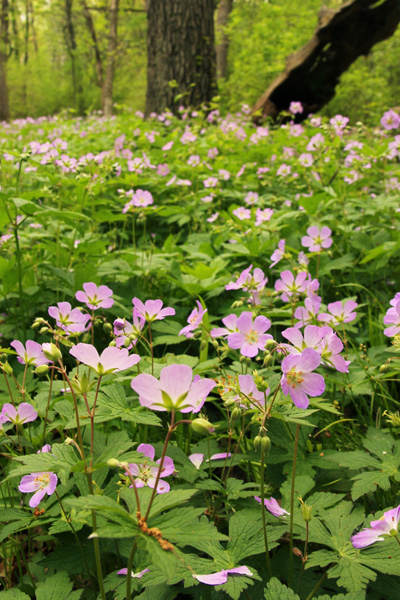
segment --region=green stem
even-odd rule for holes
[[[102,570],[101,559],[100,553],[99,540],[97,536],[97,519],[95,510],[92,510],[92,529],[94,536],[93,538],[95,554],[95,558],[97,575],[101,598],[102,600],[106,600],[106,596],[104,586]],[[90,494],[94,496],[94,491],[91,471],[86,473],[89,487]]]
[[[295,483],[295,476],[298,446],[300,426],[298,423],[296,427],[295,441],[293,459],[291,486],[290,513],[290,545],[289,550],[290,554],[289,559],[289,576],[288,587],[290,588],[292,584],[293,572],[293,536],[294,514],[294,505]]]
[[[51,397],[53,380],[54,374],[54,369],[51,369],[51,374],[49,391],[44,420],[44,424],[42,438],[42,446],[44,445],[46,430],[47,420]]]
[[[131,575],[133,563],[133,559],[136,551],[137,545],[137,537],[134,541],[128,560],[127,571],[126,597],[126,600],[130,600],[131,596],[131,583],[132,579]]]
[[[312,600],[313,597],[316,592],[322,584],[327,576],[327,572],[329,571],[326,571],[317,583],[311,592],[307,597],[306,600]]]
[[[263,530],[265,549],[266,558],[267,574],[267,581],[271,578],[272,574],[271,567],[271,563],[270,559],[268,542],[266,521],[265,508],[264,499],[265,501],[265,483],[264,479],[265,461],[265,451],[263,447],[261,449],[261,470],[260,474],[261,480],[261,502],[262,518]]]

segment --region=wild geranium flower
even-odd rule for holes
[[[352,543],[355,548],[360,549],[368,546],[378,541],[383,541],[386,539],[381,536],[397,536],[399,532],[400,514],[400,504],[398,507],[385,512],[381,518],[377,520],[371,521],[371,528],[364,528],[363,530],[352,537]]]
[[[132,312],[133,316],[133,320],[132,323],[120,318],[116,319],[113,324],[116,346],[117,348],[121,347],[125,347],[129,350],[134,345],[136,345],[138,339],[144,327],[145,320],[134,307]]]
[[[396,129],[399,127],[400,123],[400,117],[395,111],[391,110],[387,111],[386,111],[381,119],[381,125],[387,130]]]
[[[10,403],[5,403],[2,408],[1,415],[1,419],[2,423],[11,421],[14,425],[22,425],[22,424],[35,421],[37,417],[37,412],[31,404],[23,402],[16,408]]]
[[[146,486],[154,489],[159,470],[159,467],[153,466],[149,466],[146,461],[142,463],[132,464],[128,465],[130,474],[135,478],[135,483],[138,488]],[[172,459],[166,456],[165,456],[161,473],[156,490],[158,494],[170,492],[170,486],[163,478],[173,474],[175,467]],[[149,444],[141,443],[136,450],[152,461],[154,461],[155,451],[154,447]],[[161,459],[155,461],[160,465]]]
[[[254,408],[256,404],[260,409],[265,407],[266,397],[269,393],[271,389],[267,388],[265,395],[257,389],[256,385],[252,376],[250,375],[238,375],[238,386],[227,386],[222,392],[223,398],[226,402],[228,400],[236,402],[238,406],[245,408]]]
[[[391,325],[384,329],[384,334],[388,337],[393,337],[400,333],[400,301],[396,301],[396,303],[389,308],[386,313],[384,317],[384,325]]]
[[[298,255],[298,262],[300,266],[307,267],[309,263],[309,260],[305,253],[302,251],[300,251]]]
[[[150,571],[147,568],[137,573],[133,573],[135,572],[131,571],[131,577],[134,578],[140,579],[146,573]],[[127,575],[128,571],[127,568],[123,568],[116,573],[119,575]]]
[[[244,200],[247,205],[251,205],[257,203],[259,199],[259,194],[255,192],[249,192],[246,196]]]
[[[271,327],[271,321],[267,318],[263,316],[257,316],[253,322],[253,314],[249,311],[243,311],[237,320],[236,325],[238,332],[230,333],[227,338],[228,346],[233,349],[240,349],[240,353],[244,356],[252,358],[256,356],[260,350],[264,350],[266,342],[273,337],[269,334],[264,333]]]
[[[303,107],[301,102],[297,101],[293,101],[290,103],[289,110],[292,114],[299,114],[303,113]]]
[[[303,246],[309,248],[309,252],[320,252],[324,249],[328,248],[332,245],[333,241],[331,237],[330,238],[332,232],[330,228],[325,226],[320,229],[317,226],[313,226],[307,229],[307,236],[303,236],[301,242]]]
[[[213,328],[210,333],[213,338],[221,337],[225,337],[231,333],[238,331],[236,325],[238,316],[233,313],[223,318],[222,321],[225,327],[219,328]]]
[[[75,296],[78,301],[86,303],[91,310],[96,310],[99,308],[108,308],[113,307],[114,301],[111,297],[113,293],[111,289],[104,285],[98,286],[92,282],[88,282],[83,284],[84,291],[78,291]]]
[[[225,287],[226,290],[235,290],[242,289],[251,293],[250,302],[254,305],[260,304],[259,294],[265,287],[268,280],[263,271],[256,267],[251,275],[252,265],[251,265],[241,273],[236,281],[228,283]]]
[[[168,316],[172,316],[175,315],[175,309],[171,307],[162,308],[163,304],[163,301],[159,299],[153,300],[148,300],[144,303],[135,296],[132,301],[132,302],[138,313],[141,316],[150,323],[156,320],[161,320]]]
[[[270,258],[273,262],[271,264],[269,268],[271,268],[277,264],[284,256],[285,250],[285,239],[281,239],[278,244],[278,248],[274,250],[274,251]]]
[[[70,354],[76,358],[80,362],[89,366],[96,371],[99,375],[103,375],[122,371],[132,367],[140,361],[140,357],[136,354],[129,355],[127,348],[107,347],[100,356],[94,345],[83,343],[79,343],[70,349]]]
[[[342,372],[348,372],[348,365],[351,361],[347,361],[339,354],[343,349],[343,343],[331,327],[327,326],[320,327],[313,325],[307,325],[304,330],[304,336],[297,327],[285,329],[282,334],[293,345],[283,345],[290,354],[300,354],[306,348],[312,348],[320,354],[322,360],[326,365],[331,366]]]
[[[306,298],[304,302],[304,307],[301,306],[296,308],[294,315],[295,319],[299,319],[299,322],[295,324],[295,327],[298,328],[311,324],[316,320],[321,304],[321,297],[314,295]]]
[[[201,575],[193,574],[193,578],[197,579],[200,582],[207,585],[221,585],[226,583],[228,579],[228,575],[230,574],[245,575],[250,577],[254,574],[245,566],[230,569],[222,570],[218,572],[211,574],[205,575]]]
[[[309,404],[309,400],[308,396],[315,397],[321,395],[325,389],[325,384],[323,376],[312,372],[321,364],[321,358],[318,352],[311,348],[305,348],[300,355],[288,355],[282,362],[282,367],[283,375],[281,381],[281,387],[285,397],[289,394],[294,404],[299,408],[306,409]]]
[[[50,316],[56,320],[57,326],[65,331],[67,335],[74,335],[86,331],[88,322],[90,318],[90,315],[84,314],[77,308],[72,309],[70,302],[59,302],[56,307],[54,306],[49,307],[48,312]]]
[[[17,353],[17,360],[22,364],[38,366],[46,364],[50,362],[45,356],[42,348],[40,344],[34,341],[30,340],[27,341],[25,346],[19,340],[14,340],[9,344],[14,348]]]
[[[18,487],[19,491],[23,493],[30,493],[35,492],[29,501],[29,506],[33,508],[37,507],[47,493],[49,496],[54,493],[58,480],[56,474],[49,472],[41,472],[35,473],[22,477],[20,484]]]
[[[318,320],[325,322],[329,322],[334,325],[339,325],[343,323],[347,323],[353,321],[357,315],[354,311],[358,305],[358,303],[352,300],[348,300],[344,305],[342,301],[339,301],[328,304],[328,309],[329,313],[322,313],[318,315]]]
[[[264,498],[264,504],[268,511],[276,517],[281,517],[286,518],[287,515],[290,516],[290,513],[281,507],[277,501],[277,500],[272,497],[269,499]],[[259,497],[255,497],[253,498],[261,504],[261,498]]]
[[[280,273],[281,279],[278,279],[275,284],[275,291],[282,292],[281,299],[286,302],[290,302],[290,298],[293,294],[298,295],[306,291],[307,287],[307,273],[303,271],[299,273],[295,278],[293,273],[287,270]]]
[[[251,210],[244,207],[240,207],[238,208],[233,210],[232,213],[233,214],[240,220],[245,220],[250,219],[251,215]]]
[[[307,275],[306,283],[306,287],[305,294],[309,297],[313,297],[316,293],[320,286],[318,279],[312,279],[311,275],[309,272]]]
[[[193,454],[188,457],[189,459],[196,468],[198,471],[204,460],[204,454],[200,453],[196,453],[194,454]],[[224,460],[231,457],[231,453],[218,453],[213,455],[208,459],[204,462],[208,462],[212,460]]]
[[[258,226],[262,224],[264,222],[268,222],[271,218],[273,214],[273,209],[267,208],[263,209],[257,208],[256,211],[256,220],[255,225]]]
[[[196,413],[200,411],[207,397],[211,391],[216,385],[215,381],[208,379],[200,379],[197,375],[193,381],[193,371],[189,366],[181,364],[173,364],[162,369],[159,380],[149,374],[140,374],[132,380],[131,385],[134,391],[138,393],[140,404],[154,410],[165,411],[178,410],[183,413],[192,412]]]
[[[202,322],[205,312],[207,312],[207,309],[204,309],[200,301],[197,301],[197,308],[194,308],[187,319],[188,325],[180,330],[179,335],[183,335],[189,338],[193,337],[193,331],[197,329]]]

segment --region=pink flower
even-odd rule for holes
[[[142,190],[143,189],[138,189],[132,196],[131,200],[126,204],[122,212],[125,213],[128,211],[131,206],[138,208],[146,207],[152,205],[154,202],[152,195],[150,192]],[[168,175],[167,174],[164,170],[164,175]]]
[[[58,480],[56,475],[51,472],[40,472],[38,473],[34,473],[22,477],[20,484],[18,487],[19,491],[23,493],[30,493],[35,492],[29,501],[29,506],[33,508],[37,507],[46,494],[50,495],[54,493]]]
[[[281,279],[278,279],[275,284],[275,290],[282,293],[281,299],[286,302],[288,302],[290,297],[294,294],[297,295],[306,291],[307,287],[307,273],[303,271],[303,272],[298,273],[295,280],[293,273],[287,270],[280,273]]]
[[[291,166],[284,163],[283,163],[278,169],[276,173],[277,176],[282,176],[284,177],[290,174],[291,172]]]
[[[198,471],[200,468],[200,467],[204,460],[204,454],[200,453],[196,453],[194,454],[193,454],[188,457],[189,459]]]
[[[37,413],[33,406],[26,402],[22,402],[16,409],[13,405],[9,403],[5,403],[2,408],[1,415],[1,421],[2,423],[11,421],[13,424],[20,425],[26,423],[35,421],[37,417]]]
[[[218,183],[218,179],[215,177],[210,177],[205,180],[204,180],[203,184],[205,188],[211,188],[216,187]]]
[[[265,394],[257,389],[256,385],[252,376],[250,375],[239,375],[238,378],[239,390],[238,394],[229,396],[229,399],[237,402],[238,406],[245,408],[257,408],[256,404],[261,409],[265,409],[266,397],[270,391],[268,387]]]
[[[70,354],[75,357],[78,361],[91,367],[100,375],[118,372],[131,368],[140,361],[140,357],[136,354],[130,355],[126,348],[107,347],[100,356],[94,345],[83,343],[79,343],[70,349]]]
[[[170,170],[167,164],[159,164],[157,167],[157,175],[163,176],[163,177],[168,175],[170,172]]]
[[[325,384],[324,379],[321,375],[311,372],[319,366],[321,362],[321,358],[318,352],[311,348],[305,348],[300,355],[288,355],[282,362],[282,367],[283,375],[281,381],[282,390],[285,396],[289,394],[294,404],[299,408],[306,409],[309,404],[309,396],[315,397],[321,395],[325,389]]]
[[[299,114],[303,113],[303,107],[300,101],[293,101],[290,103],[289,110],[292,114]]]
[[[132,570],[131,573],[131,577],[134,578],[140,579],[146,572],[149,572],[149,569],[145,569],[135,574]],[[127,568],[123,568],[116,573],[119,575],[127,575]]]
[[[303,153],[299,156],[299,160],[298,158],[300,164],[305,167],[311,167],[313,164],[314,160],[312,154],[308,153]]]
[[[358,303],[352,300],[348,300],[343,306],[343,301],[339,301],[332,303],[328,304],[328,309],[329,313],[322,313],[318,316],[318,320],[331,323],[334,325],[338,325],[342,323],[347,323],[353,321],[357,316],[355,312],[353,312],[358,305]]]
[[[14,348],[17,353],[17,360],[22,364],[38,366],[46,364],[50,362],[45,356],[42,349],[41,345],[36,342],[31,340],[27,340],[25,348],[21,341],[15,340],[9,344]]]
[[[400,333],[400,301],[398,301],[389,309],[388,309],[384,317],[384,324],[391,326],[384,329],[384,334],[389,337],[392,337]]]
[[[213,338],[224,337],[230,334],[238,331],[236,325],[238,316],[233,313],[223,318],[222,321],[225,327],[219,328],[213,328],[210,333]]]
[[[385,512],[381,518],[377,520],[371,521],[371,528],[365,528],[360,532],[352,537],[352,543],[355,548],[360,549],[368,546],[378,541],[384,541],[384,536],[397,536],[399,527],[400,517],[400,504],[398,507]]]
[[[210,216],[210,217],[206,219],[208,223],[209,222],[211,223],[213,222],[218,218],[219,214],[218,212],[214,213]]]
[[[148,300],[144,303],[136,297],[131,301],[138,312],[139,316],[140,315],[147,321],[150,323],[156,320],[161,320],[168,316],[172,316],[175,315],[175,309],[171,307],[162,308],[163,304],[162,300],[159,299],[155,300]]]
[[[270,258],[273,262],[271,264],[269,268],[271,268],[277,264],[283,257],[285,252],[285,239],[281,239],[278,244],[278,248],[274,251]]]
[[[93,310],[97,310],[99,308],[108,308],[113,307],[114,301],[111,297],[113,293],[111,289],[104,285],[98,287],[95,283],[89,282],[83,284],[84,291],[78,291],[75,296],[78,301],[86,303],[89,308]]]
[[[331,232],[330,228],[325,226],[320,229],[316,226],[313,226],[309,228],[308,227],[307,232],[308,236],[303,236],[301,242],[304,247],[308,247],[311,252],[320,252],[324,249],[329,248],[332,244],[332,239],[330,238]]]
[[[321,297],[314,295],[306,298],[304,302],[305,306],[303,307],[297,307],[293,316],[300,321],[294,325],[298,328],[311,324],[317,319],[317,315],[320,308],[321,302]]]
[[[133,308],[133,322],[132,324],[124,319],[116,319],[114,322],[114,334],[116,337],[115,341],[118,348],[123,346],[129,349],[137,343],[138,338],[140,335],[145,323],[145,319],[139,314],[135,308]]]
[[[238,208],[233,210],[232,213],[234,215],[240,220],[245,220],[250,219],[251,215],[251,210],[244,207],[240,207]]]
[[[262,224],[260,223],[267,222],[271,219],[271,218],[273,214],[273,209],[267,208],[263,210],[257,207],[256,212],[256,221],[255,225],[258,226]]]
[[[235,290],[242,289],[245,291],[255,291],[259,292],[266,287],[265,286],[268,281],[268,277],[265,277],[264,273],[261,269],[257,268],[254,269],[254,274],[250,274],[253,267],[251,264],[247,269],[243,270],[235,282],[231,282],[226,285],[225,288],[227,291],[231,290]]]
[[[259,201],[259,197],[258,193],[254,192],[249,192],[246,196],[244,200],[244,201],[247,205],[251,205],[256,203]]]
[[[233,349],[240,349],[240,353],[244,356],[252,358],[256,356],[260,350],[264,350],[266,342],[270,339],[273,339],[271,335],[265,333],[271,326],[271,321],[267,318],[263,316],[257,316],[253,323],[253,316],[251,312],[243,311],[235,324],[239,332],[231,333],[227,337],[228,346]]]
[[[277,500],[272,497],[269,499],[264,498],[264,504],[268,511],[273,515],[276,517],[282,517],[286,518],[288,514],[290,517],[290,513],[284,509],[278,504]],[[261,505],[261,498],[259,497],[254,497],[254,499],[258,501]]]
[[[210,585],[221,585],[226,583],[228,579],[228,575],[231,574],[245,575],[250,577],[254,575],[247,567],[243,566],[225,570],[211,574],[205,575],[201,575],[193,574],[193,577],[203,584]]]
[[[200,411],[207,397],[216,384],[213,380],[196,378],[193,381],[193,371],[189,366],[181,364],[173,364],[162,369],[160,375],[160,380],[149,374],[141,374],[137,376],[132,380],[131,385],[134,391],[138,393],[140,404],[154,410],[165,411],[178,410],[183,413],[192,412],[196,413]]]
[[[132,464],[128,464],[129,472],[135,479],[136,488],[147,486],[154,489],[159,470],[159,467],[149,466],[146,461],[144,463]],[[172,459],[166,456],[164,459],[160,477],[157,486],[157,494],[166,493],[170,491],[170,485],[161,478],[163,478],[173,474],[175,467]],[[149,444],[141,443],[136,450],[152,461],[154,461],[155,451],[154,447]],[[161,459],[155,461],[160,465]]]
[[[284,330],[281,334],[291,342],[292,346],[284,344],[285,348],[292,354],[301,354],[305,348],[312,348],[320,354],[322,360],[328,366],[332,366],[341,372],[348,372],[348,366],[351,362],[346,360],[339,354],[343,349],[343,343],[333,330],[328,326],[319,327],[314,325],[307,325],[304,330],[304,338],[299,329],[295,327]]]
[[[203,309],[200,301],[197,301],[198,308],[194,308],[190,314],[187,321],[189,324],[180,330],[179,335],[183,335],[189,338],[193,337],[193,331],[198,328],[201,323],[202,323],[203,317],[207,309]]]
[[[381,119],[381,125],[387,130],[396,129],[399,127],[400,123],[400,118],[398,114],[394,111],[392,110],[388,110],[390,111],[386,111]]]
[[[86,331],[87,327],[87,323],[90,319],[90,315],[82,313],[78,308],[72,309],[70,302],[59,302],[56,307],[54,306],[49,307],[48,312],[51,317],[55,319],[58,327],[63,330],[69,335],[72,335]]]

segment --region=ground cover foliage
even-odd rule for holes
[[[315,117],[300,125],[252,126],[244,109],[222,118],[217,111],[154,116],[144,122],[140,114],[108,119],[93,115],[85,119],[46,118],[17,120],[1,127],[1,380],[1,583],[0,599],[103,598],[173,599],[266,598],[373,600],[398,598],[400,589],[399,494],[398,334],[400,330],[399,281],[399,117],[388,111],[372,130],[338,115],[329,122]]]

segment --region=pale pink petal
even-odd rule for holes
[[[100,358],[98,353],[96,349],[93,345],[84,343],[79,343],[72,347],[69,352],[73,356],[79,361],[91,367],[96,370],[100,362]]]
[[[162,390],[166,392],[174,404],[175,404],[180,397],[188,392],[192,382],[193,376],[192,368],[187,365],[174,364],[162,369],[160,375],[160,385]]]
[[[137,448],[137,452],[139,452],[153,461],[154,459],[155,454],[155,450],[153,446],[149,444],[141,443]]]

